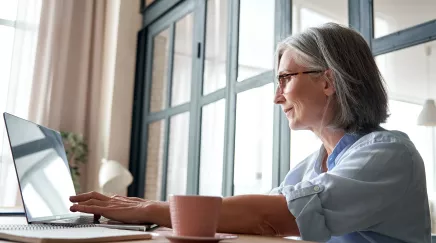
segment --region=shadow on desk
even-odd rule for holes
[[[282,238],[283,237],[271,237],[251,235],[238,235],[239,237],[233,240],[225,240],[220,243],[270,243],[268,242],[274,243],[285,242],[283,243],[299,242],[303,243],[308,241],[300,241]],[[21,216],[17,216],[13,217],[9,216],[0,216],[0,225],[21,224],[27,224],[25,217]],[[139,242],[162,243],[168,243],[168,240],[162,236],[154,236],[152,240],[121,241],[124,242],[135,242],[139,243]],[[167,228],[160,228],[153,231],[155,233],[159,234],[159,232],[167,232],[171,230]],[[5,243],[9,241],[4,241],[0,240],[0,243]]]

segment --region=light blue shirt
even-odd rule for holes
[[[382,130],[363,135],[345,135],[336,146],[327,161],[328,172],[322,173],[322,160],[326,152],[323,147],[300,163],[288,173],[281,185],[272,191],[283,194],[286,198],[289,210],[295,217],[300,232],[300,236],[303,240],[334,243],[344,242],[361,243],[365,242],[390,243],[394,242],[431,243],[431,226],[424,165],[423,161],[415,147],[406,134],[398,131],[390,131]]]

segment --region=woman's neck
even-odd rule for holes
[[[345,135],[345,131],[344,131],[340,129],[324,128],[321,132],[313,131],[321,140],[326,151],[328,156],[333,152],[333,150],[342,137]]]

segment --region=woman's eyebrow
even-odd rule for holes
[[[291,70],[282,70],[278,72],[278,75],[281,75],[293,73]]]

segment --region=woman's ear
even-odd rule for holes
[[[336,91],[334,85],[334,77],[333,73],[331,69],[329,69],[324,72],[325,83],[324,86],[324,92],[326,96],[332,96]]]

